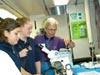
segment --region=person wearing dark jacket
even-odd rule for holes
[[[20,31],[20,27],[19,23],[15,20],[10,18],[7,18],[1,21],[0,22],[0,74],[5,75],[21,75],[21,71],[20,73],[21,69],[21,64],[19,55],[17,51],[17,48],[14,48],[14,45],[17,44],[17,43],[19,39],[18,35]]]
[[[21,71],[23,75],[33,75],[33,74],[37,75],[41,75],[41,63],[40,62],[41,58],[40,49],[39,51],[36,45],[35,47],[34,40],[34,39],[30,37],[29,37],[32,31],[32,22],[29,18],[23,17],[24,18],[19,18],[16,20],[20,23],[21,27],[21,31],[19,36],[20,38],[17,45],[19,49],[19,53],[21,58],[21,62],[22,66]]]

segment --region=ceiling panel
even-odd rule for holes
[[[31,15],[44,14],[46,13],[44,5],[42,0],[12,0],[12,1],[15,5],[19,7],[19,9],[20,9],[28,15],[30,16]]]
[[[22,11],[29,16],[38,15],[42,15],[40,14],[44,15],[47,15],[48,11],[47,12],[47,8],[53,7],[54,6],[53,1],[54,0],[8,0],[10,1],[14,4]],[[79,3],[84,3],[84,0],[70,0],[69,3],[69,5],[77,3],[75,4],[77,5]]]

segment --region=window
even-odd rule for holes
[[[4,9],[0,9],[0,17],[4,19],[7,18],[11,18],[16,19],[17,17],[16,16],[12,14],[8,11]]]

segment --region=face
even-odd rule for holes
[[[32,22],[30,21],[28,21],[25,25],[21,27],[21,34],[25,37],[31,36],[30,35],[32,31],[33,25],[32,27]]]
[[[49,38],[53,37],[53,35],[54,37],[57,29],[57,26],[55,25],[51,25],[47,27],[45,31],[46,32],[46,36]]]
[[[9,32],[8,31],[4,31],[4,34],[7,38],[8,43],[10,43],[12,45],[18,44],[17,43],[19,39],[19,37],[20,27],[19,27],[17,28],[16,28],[13,30]]]

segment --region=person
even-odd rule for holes
[[[45,44],[47,49],[50,50],[59,50],[61,48],[66,48],[67,44],[68,46],[69,47],[74,47],[75,46],[74,42],[70,41],[63,42],[65,41],[59,37],[55,36],[55,35],[57,28],[58,23],[57,20],[53,19],[55,18],[50,17],[50,18],[45,19],[43,23],[43,26],[45,33],[38,35],[35,37],[35,44],[37,45],[45,43],[43,44]],[[46,73],[51,67],[50,61],[47,55],[47,54],[40,50],[42,55],[41,65],[41,69],[42,75],[45,75],[45,71]],[[49,73],[47,74],[49,75],[54,75],[54,71],[53,70]]]
[[[4,19],[0,19],[0,74],[5,75],[21,75],[21,71],[20,73],[21,66],[19,54],[18,55],[17,49],[14,48],[14,45],[17,44],[17,43],[19,39],[18,35],[20,31],[20,27],[19,23],[15,20],[11,18],[8,18]]]
[[[39,49],[35,46],[34,41],[34,39],[30,37],[29,37],[32,31],[32,22],[29,18],[25,17],[21,17],[23,18],[19,18],[16,20],[20,23],[21,27],[21,31],[19,35],[20,38],[17,45],[19,49],[19,53],[21,58],[21,62],[22,66],[21,71],[23,75],[34,75],[32,74],[40,75],[41,71],[41,65],[40,61],[41,59],[40,50],[37,50]]]

